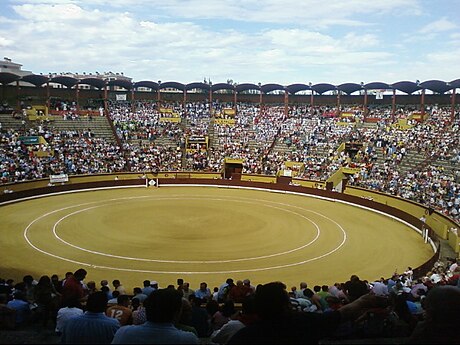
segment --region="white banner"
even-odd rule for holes
[[[57,175],[50,175],[50,182],[53,183],[61,183],[68,182],[68,175],[66,174],[61,174]]]
[[[116,100],[119,101],[126,101],[127,97],[126,94],[116,94]]]

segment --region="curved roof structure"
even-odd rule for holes
[[[364,89],[372,90],[375,89],[383,89],[385,90],[392,89],[392,88],[389,84],[381,82],[369,82],[371,83],[364,84]]]
[[[323,94],[324,92],[331,91],[336,89],[336,86],[326,83],[319,83],[321,84],[316,84],[311,87],[311,89],[320,94]]]
[[[186,85],[186,90],[199,89],[207,91],[209,91],[211,87],[210,85],[205,83],[199,82],[194,82],[196,83],[191,83]]]
[[[408,94],[412,94],[412,93],[421,89],[416,83],[408,81],[399,81],[401,82],[397,82],[391,85],[392,87],[393,88]]]
[[[285,90],[285,87],[282,85],[274,83],[269,83],[271,84],[266,84],[261,86],[260,89],[263,93],[268,93],[277,90]]]
[[[220,83],[212,85],[211,89],[212,91],[227,90],[235,90],[235,87],[233,85],[226,83]]]
[[[7,72],[0,72],[0,83],[4,85],[9,84],[13,82],[21,79],[21,77],[15,74],[14,74]]]
[[[78,82],[79,84],[79,80],[75,78],[66,76],[58,76],[50,79],[50,82],[57,83],[66,86],[67,88],[71,88],[77,84]]]
[[[296,83],[297,84],[292,84],[287,86],[286,89],[287,89],[289,93],[294,94],[301,91],[311,90],[311,88],[310,86],[306,84]]]
[[[352,83],[345,83],[337,86],[337,89],[348,94],[350,94],[357,91],[362,89],[362,87],[360,84]]]
[[[102,79],[98,78],[93,78],[89,77],[91,78],[85,78],[80,80],[80,84],[84,84],[92,86],[97,88],[100,89],[104,88],[106,84],[106,81]]]
[[[339,90],[349,95],[361,89],[382,89],[386,90],[395,89],[408,94],[411,94],[418,90],[425,89],[442,94],[455,88],[460,88],[460,79],[456,79],[450,82],[439,80],[430,80],[422,82],[400,81],[390,84],[382,82],[371,82],[366,84],[350,83],[344,83],[339,85],[335,85],[327,83],[321,83],[313,85],[309,84],[297,83],[286,86],[275,83],[269,83],[264,85],[249,83],[243,83],[238,85],[234,85],[226,83],[219,83],[212,85],[201,82],[194,82],[187,84],[172,81],[161,83],[147,80],[134,82],[123,79],[116,79],[107,82],[105,79],[97,77],[91,77],[80,79],[67,76],[56,76],[52,78],[48,76],[32,74],[21,76],[7,72],[0,72],[0,84],[7,85],[17,81],[21,81],[29,83],[39,87],[48,82],[58,83],[67,87],[71,88],[77,84],[86,84],[101,89],[107,86],[118,86],[126,89],[131,90],[141,87],[149,88],[156,91],[160,89],[173,88],[182,91],[197,89],[201,89],[207,91],[229,90],[239,92],[250,90],[257,90],[263,93],[268,93],[276,90],[285,91],[291,94],[296,94],[297,92],[311,90],[319,94],[322,94],[328,91]]]
[[[129,82],[129,81],[117,79],[118,80],[112,80],[107,83],[107,85],[112,86],[117,86],[122,87],[128,90],[131,90],[133,87],[133,83]]]
[[[249,83],[244,83],[236,86],[236,91],[239,92],[250,90],[256,90],[260,91],[261,87],[258,87],[260,86],[255,84]]]
[[[41,75],[30,74],[22,77],[21,80],[32,84],[38,87],[41,86],[51,80],[49,79],[51,78]]]
[[[176,89],[182,91],[186,90],[185,89],[185,85],[181,83],[172,81],[168,82],[163,82],[159,85],[159,89],[163,89],[170,88]]]
[[[450,82],[449,83],[452,88],[460,88],[460,79],[455,79],[457,80],[454,80]]]
[[[158,90],[159,85],[157,82],[149,81],[138,81],[140,82],[135,82],[133,85],[134,88],[143,87],[150,88],[154,90]]]
[[[448,83],[443,81],[437,80],[431,80],[420,83],[420,87],[439,93],[444,93],[452,88]]]

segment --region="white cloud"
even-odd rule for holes
[[[1,36],[0,37],[0,47],[7,47],[12,45],[13,43],[13,41]]]
[[[449,20],[445,17],[444,17],[440,19],[432,22],[426,25],[422,28],[418,31],[423,34],[438,33],[453,30],[458,28],[457,24]]]
[[[385,18],[402,16],[406,10],[421,14],[418,1],[394,0],[376,2],[364,0],[352,1],[331,0],[318,6],[316,1],[278,1],[250,2],[242,0],[225,1],[195,0],[142,1],[100,0],[89,1],[75,0],[14,0],[14,9],[17,15],[13,18],[0,17],[0,47],[3,53],[35,73],[112,71],[122,72],[136,80],[173,80],[185,83],[210,77],[216,83],[229,78],[239,82],[274,82],[285,84],[296,82],[345,82],[392,81],[384,78],[399,74],[415,79],[423,80],[416,68],[426,68],[426,65],[412,63],[413,59],[442,60],[442,56],[429,55],[424,45],[422,54],[412,57],[412,47],[397,50],[394,47],[405,43],[396,36],[386,40],[383,35],[385,22],[367,22],[369,17]],[[456,73],[460,69],[454,66],[450,73]],[[453,34],[449,38],[454,41],[459,38]],[[436,74],[437,67],[431,70]]]
[[[23,4],[25,5],[13,6],[13,8],[17,13],[19,15],[25,19],[29,20],[38,21],[53,21],[76,20],[84,19],[85,11],[80,7],[74,4],[55,4],[57,5],[41,4],[36,5],[30,4]]]

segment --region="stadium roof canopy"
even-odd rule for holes
[[[91,78],[85,78],[80,80],[80,84],[84,84],[92,86],[97,88],[100,89],[104,88],[106,84],[106,81],[102,79],[98,78],[93,78],[89,77]]]
[[[384,89],[384,90],[388,89],[392,89],[392,88],[389,84],[381,82],[373,82],[369,83],[363,85],[364,89],[372,90],[377,89]]]
[[[401,82],[397,82],[391,85],[394,89],[401,91],[408,94],[412,94],[412,93],[421,89],[420,84],[408,81],[399,81]]]
[[[338,84],[337,89],[348,94],[350,94],[357,91],[362,89],[362,88],[361,84],[351,83],[345,83],[340,85],[339,86]]]
[[[262,88],[258,85],[250,83],[244,83],[236,86],[236,91],[239,92],[250,90],[256,90],[260,91],[261,89]]]
[[[430,80],[422,82],[400,81],[390,84],[382,82],[371,82],[366,84],[350,83],[344,83],[339,85],[335,85],[327,83],[321,83],[313,85],[309,84],[297,83],[286,86],[275,83],[269,83],[264,85],[249,83],[243,83],[238,85],[234,85],[226,83],[218,83],[213,85],[200,82],[194,82],[187,84],[171,81],[163,83],[145,80],[134,83],[128,80],[122,79],[116,79],[107,82],[104,78],[91,77],[80,79],[63,75],[52,77],[41,75],[32,74],[21,76],[7,72],[0,72],[0,84],[6,85],[18,81],[23,81],[39,87],[48,82],[61,84],[69,88],[73,87],[77,84],[86,84],[101,89],[106,86],[118,86],[128,90],[144,87],[157,91],[160,89],[173,88],[182,91],[197,89],[217,91],[222,90],[227,90],[239,92],[250,90],[255,90],[264,93],[268,93],[276,90],[287,91],[291,94],[296,94],[297,92],[311,90],[319,94],[329,91],[339,90],[347,94],[351,94],[359,90],[382,89],[387,90],[394,89],[409,94],[419,90],[426,89],[438,93],[444,93],[455,88],[460,88],[460,78],[449,82],[438,80]]]
[[[232,85],[227,83],[217,83],[219,84],[215,84],[211,86],[212,91],[227,90],[233,90],[236,88]]]
[[[156,82],[150,81],[138,81],[140,82],[135,82],[133,85],[134,88],[144,87],[153,89],[154,90],[158,90],[159,86],[160,85]]]
[[[210,90],[211,86],[208,84],[200,82],[196,82],[194,83],[190,83],[186,85],[186,90],[199,89],[205,90],[208,91]]]
[[[31,74],[22,77],[21,80],[32,84],[38,87],[50,81],[50,78],[42,75]]]
[[[321,83],[319,84],[315,84],[310,88],[320,94],[322,94],[325,92],[329,91],[336,90],[336,86],[331,84],[325,83]]]
[[[454,80],[449,83],[452,89],[455,88],[460,88],[460,79],[455,79],[457,80]]]
[[[109,86],[117,86],[122,87],[128,90],[131,90],[133,87],[133,83],[129,81],[125,80],[117,79],[119,80],[111,80],[106,84]]]
[[[297,84],[292,84],[287,86],[286,89],[287,89],[289,93],[294,94],[298,93],[296,92],[311,90],[311,88],[309,85],[300,83],[295,83]]]
[[[21,79],[21,77],[15,74],[7,72],[0,72],[0,84],[6,85],[11,83],[15,81],[17,81]]]
[[[444,93],[452,88],[448,83],[443,81],[437,80],[431,80],[420,83],[420,87],[439,93]]]
[[[261,86],[260,88],[263,93],[268,93],[277,90],[283,90],[286,88],[282,85],[274,83],[269,83],[271,84],[266,84]]]
[[[159,84],[159,89],[164,89],[169,88],[176,89],[182,91],[186,90],[185,89],[185,84],[184,84],[177,82],[171,81],[169,82],[163,82]]]
[[[58,76],[50,79],[50,82],[61,84],[67,87],[67,88],[71,88],[77,84],[78,82],[79,84],[79,80],[75,78],[66,76]]]

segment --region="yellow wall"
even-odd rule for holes
[[[266,183],[276,183],[276,177],[269,176],[255,175],[242,175],[241,178],[242,181],[263,182]]]
[[[460,237],[457,235],[449,231],[448,238],[449,245],[453,248],[456,253],[459,253],[460,251]]]
[[[347,187],[345,193],[356,196],[365,197],[369,197],[377,202],[400,209],[407,213],[419,218],[425,215],[427,224],[434,230],[439,237],[446,240],[448,235],[448,230],[452,227],[457,227],[455,223],[434,212],[432,215],[425,214],[426,208],[421,205],[414,203],[405,201],[404,199],[396,197],[388,196],[384,194],[370,191],[363,189],[351,187]]]
[[[292,179],[292,182],[296,184],[299,184],[300,186],[312,188],[319,188],[323,189],[325,188],[325,184],[323,182],[307,180],[297,179]]]

